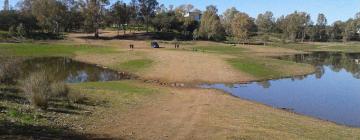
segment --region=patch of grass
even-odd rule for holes
[[[125,62],[121,63],[118,67],[122,70],[128,71],[130,72],[139,71],[149,67],[153,64],[153,60],[147,59],[139,59],[137,60],[132,60]]]
[[[258,61],[251,58],[237,58],[235,59],[229,59],[228,62],[235,68],[241,71],[245,72],[254,76],[261,79],[266,78],[272,78],[282,75],[277,71],[276,71],[272,68],[269,67],[262,63],[259,63]]]
[[[92,100],[97,102],[106,101],[106,105],[111,108],[115,108],[118,110],[126,111],[131,107],[151,99],[146,97],[153,96],[153,95],[159,92],[159,90],[152,87],[145,86],[144,84],[138,83],[135,81],[115,81],[113,82],[97,82],[81,83],[72,85],[72,88],[79,91],[87,97]]]
[[[6,115],[10,118],[13,119],[15,119],[22,123],[27,124],[34,124],[36,121],[35,117],[34,119],[34,114],[27,113],[20,111],[17,109],[9,109]]]
[[[27,43],[21,43],[15,44],[11,43],[7,43],[5,44],[0,44],[0,55],[7,56],[72,56],[76,54],[77,53],[110,53],[114,51],[112,48],[104,47],[100,47],[84,45],[67,45],[47,44]]]
[[[104,90],[118,92],[122,93],[135,94],[148,94],[153,92],[156,91],[147,87],[142,87],[133,83],[129,81],[120,81],[116,82],[116,81],[114,82],[94,82],[82,83],[76,84],[76,87],[79,87],[83,89],[98,90]]]
[[[198,50],[196,51],[201,51],[213,53],[226,54],[239,54],[246,49],[238,47],[230,46],[230,45],[228,46],[199,46],[194,48]]]

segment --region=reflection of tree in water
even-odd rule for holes
[[[271,84],[268,80],[259,82],[256,83],[266,89],[269,88],[270,88]]]
[[[24,78],[31,73],[41,70],[47,71],[49,78],[54,80],[71,82],[72,83],[77,82],[98,81],[121,80],[122,76],[115,71],[110,70],[101,68],[94,65],[74,61],[68,58],[62,57],[45,57],[41,58],[34,58],[24,61],[21,66],[22,73],[21,77]]]
[[[349,53],[329,52],[313,52],[315,53],[307,54],[298,54],[298,55],[282,57],[281,59],[292,60],[296,62],[302,63],[306,63],[314,65],[317,67],[316,72],[315,74],[317,78],[321,78],[324,73],[324,66],[328,66],[332,71],[338,72],[342,70],[346,70],[346,71],[351,73],[354,77],[355,78],[360,79],[360,65],[356,63],[356,61],[354,60],[360,59],[360,53]]]

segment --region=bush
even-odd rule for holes
[[[63,82],[57,81],[58,82],[54,82],[51,84],[51,88],[52,94],[56,97],[66,98],[68,97],[69,89],[67,85]]]
[[[83,94],[78,90],[73,89],[71,90],[70,91],[68,95],[68,98],[71,102],[76,103],[83,103],[86,99],[85,95]]]
[[[39,72],[33,73],[27,78],[23,81],[22,85],[22,89],[24,92],[26,96],[32,105],[33,105],[40,108],[45,109],[48,107],[48,103],[51,96],[51,82],[48,77],[47,78],[46,72],[42,71],[43,72]]]
[[[5,59],[0,62],[0,83],[7,84],[14,84],[20,73],[20,67],[19,69],[18,65],[20,62],[20,60],[14,59]]]

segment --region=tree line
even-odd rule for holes
[[[271,37],[276,36],[283,41],[301,42],[306,41],[355,41],[360,40],[360,13],[346,21],[337,21],[331,24],[328,23],[325,15],[320,13],[315,21],[312,21],[309,13],[296,11],[292,13],[275,18],[272,12],[268,11],[260,14],[255,18],[251,17],[246,13],[240,11],[233,7],[226,10],[223,14],[219,14],[217,8],[213,5],[207,6],[206,11],[200,11],[190,4],[175,7],[171,5],[167,7],[157,2],[157,0],[131,0],[127,3],[123,1],[119,0],[111,4],[109,0],[23,0],[18,3],[15,8],[10,8],[8,0],[5,0],[3,9],[0,13],[0,30],[6,31],[15,36],[28,36],[37,33],[45,33],[59,35],[63,32],[72,32],[79,31],[83,32],[94,33],[94,37],[99,38],[99,29],[109,27],[117,29],[118,33],[135,30],[142,30],[156,32],[176,33],[181,35],[184,39],[200,39],[221,41],[224,40],[230,40],[239,43],[249,43],[251,38],[256,37],[260,38],[264,42],[269,41]],[[202,16],[199,21],[188,13],[194,13]]]

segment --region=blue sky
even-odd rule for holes
[[[250,16],[255,17],[260,13],[267,11],[272,11],[275,15],[277,17],[284,14],[288,14],[293,12],[296,10],[301,11],[305,11],[311,14],[313,20],[315,20],[319,12],[320,13],[324,13],[327,17],[329,24],[337,20],[346,20],[351,17],[354,17],[355,13],[360,12],[360,0],[157,0],[161,3],[167,5],[165,6],[172,5],[177,6],[183,4],[193,4],[197,9],[204,10],[206,6],[211,4],[216,5],[221,13],[230,7],[235,7],[240,11],[248,13]],[[20,0],[9,0],[13,6]],[[0,6],[2,9],[4,0],[0,0]],[[110,0],[115,1],[117,0]],[[123,0],[128,1],[130,0]]]

